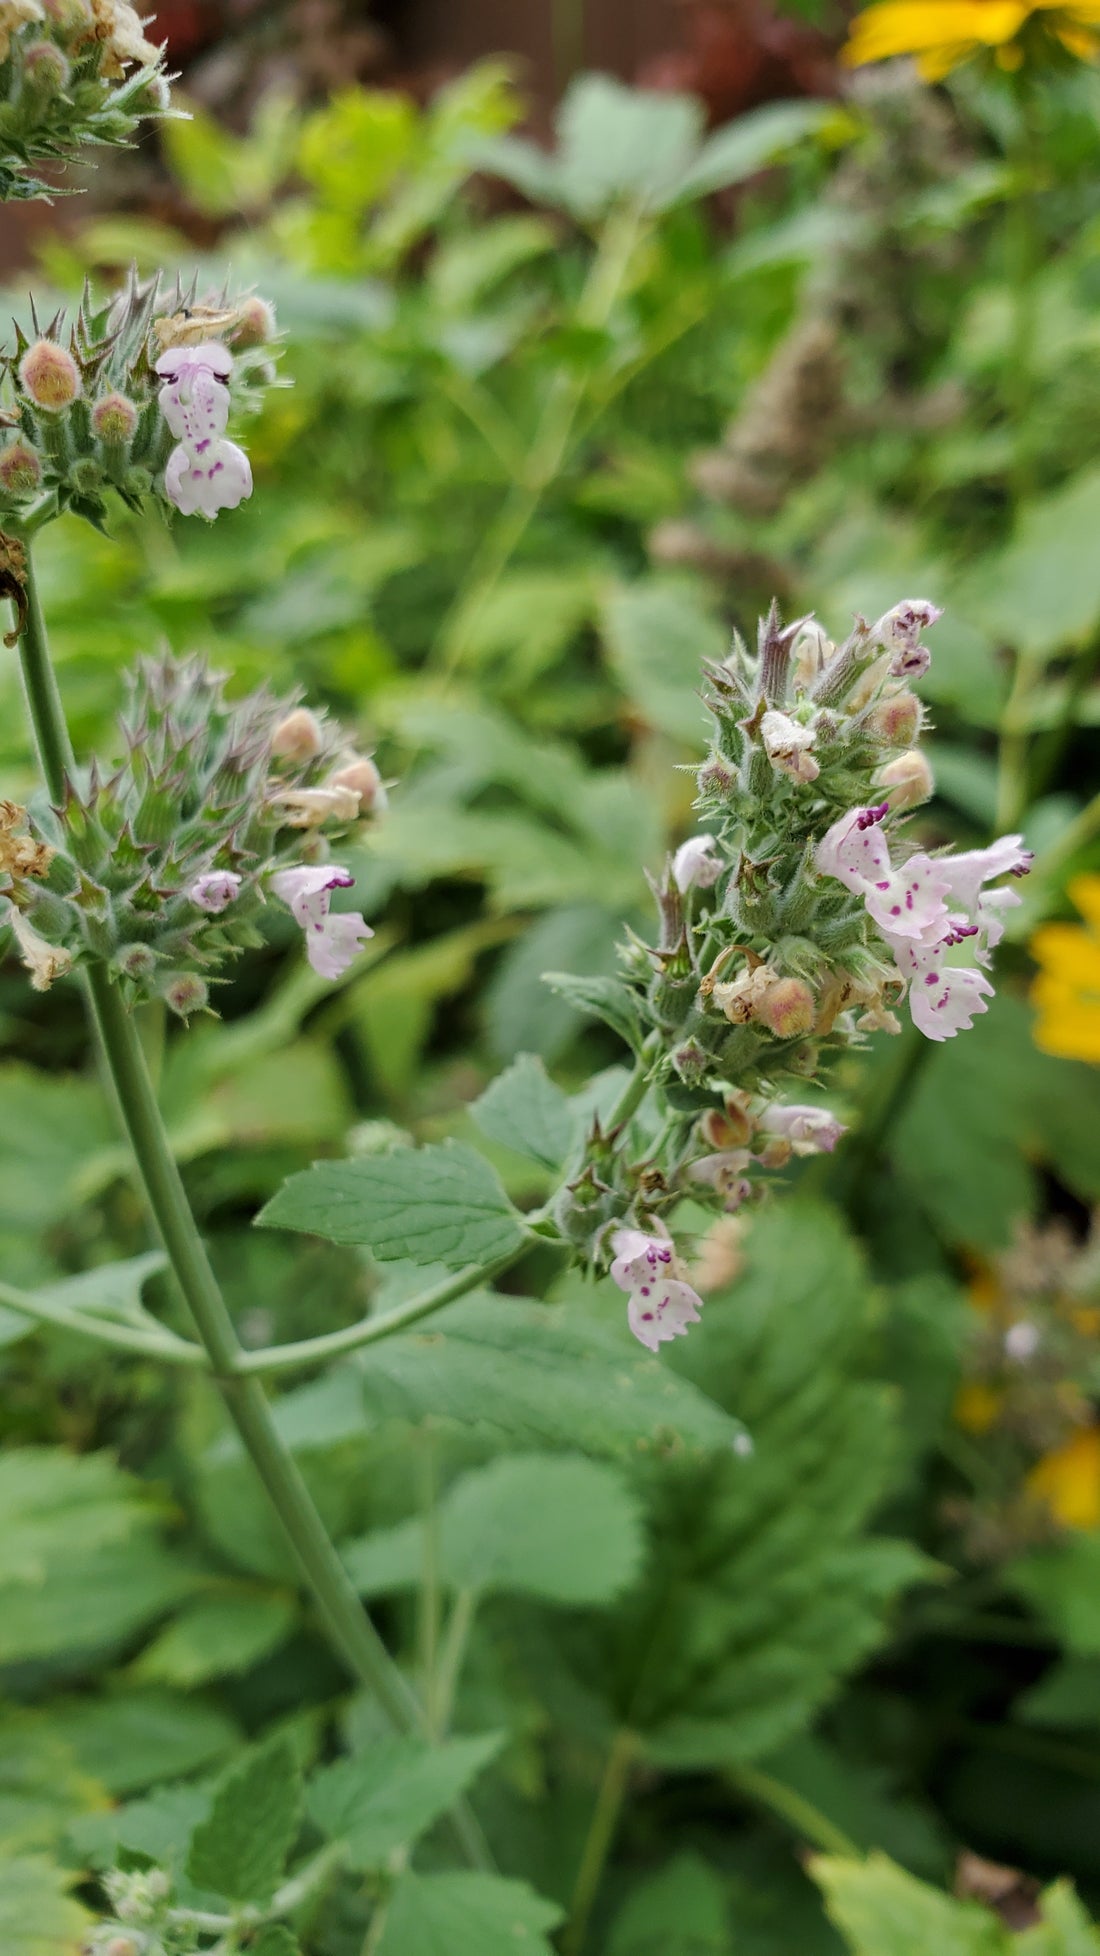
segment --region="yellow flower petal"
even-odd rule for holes
[[[843,59],[854,65],[907,53],[925,56],[931,62],[952,64],[973,46],[1000,46],[1015,38],[1032,8],[1027,0],[878,0],[854,20]]]
[[[1100,1064],[1100,1010],[1064,1010],[1040,1016],[1033,1029],[1034,1043],[1043,1051],[1053,1056]]]
[[[1082,927],[1070,924],[1056,923],[1040,926],[1033,935],[1030,946],[1032,954],[1044,973],[1084,990],[1094,990],[1100,995],[1100,943]]]
[[[1088,1530],[1100,1528],[1100,1428],[1090,1427],[1074,1436],[1061,1447],[1045,1455],[1028,1476],[1027,1486],[1030,1493],[1044,1501],[1054,1516],[1066,1527]]]
[[[1067,887],[1067,893],[1072,903],[1095,931],[1100,932],[1100,876],[1083,874],[1071,880]],[[1100,3],[1097,7],[1097,19],[1100,23]]]

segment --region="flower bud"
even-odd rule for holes
[[[835,645],[816,620],[810,619],[802,627],[793,645],[793,679],[796,692],[810,690],[822,670],[835,653]]]
[[[273,735],[271,751],[275,757],[300,762],[316,758],[322,750],[323,736],[319,719],[306,707],[296,707],[277,726]]]
[[[147,944],[133,943],[120,947],[113,960],[114,967],[121,975],[132,979],[140,983],[144,983],[151,979],[155,971],[157,962],[155,953]]]
[[[103,469],[93,456],[81,456],[73,463],[70,473],[70,479],[74,487],[81,495],[90,496],[96,495],[102,487],[104,479]]]
[[[140,1956],[139,1944],[130,1936],[113,1937],[103,1948],[103,1956]]]
[[[266,344],[274,337],[276,329],[275,314],[270,304],[257,295],[252,295],[241,303],[230,339],[235,349],[242,350]]]
[[[130,441],[136,432],[139,416],[137,407],[119,392],[112,392],[98,399],[92,409],[91,420],[94,433],[108,445],[121,445]]]
[[[721,798],[730,795],[736,784],[736,774],[726,760],[717,752],[713,752],[699,770],[697,776],[697,785],[700,796]]]
[[[372,758],[366,756],[354,756],[329,776],[326,786],[332,788],[345,788],[358,794],[361,814],[382,814],[387,806],[387,797],[380,773]]]
[[[360,811],[359,793],[354,789],[343,785],[321,787],[314,789],[278,790],[271,797],[273,805],[280,810],[280,821],[285,826],[295,828],[315,828],[330,820],[349,822],[356,819]]]
[[[17,438],[0,449],[0,490],[9,496],[20,497],[32,494],[41,483],[42,469],[38,456],[25,441]]]
[[[923,717],[922,706],[916,695],[904,689],[896,693],[883,696],[868,713],[864,724],[870,734],[886,746],[910,748],[919,735]]]
[[[934,777],[927,759],[923,753],[915,749],[897,757],[878,770],[874,778],[875,786],[888,794],[891,807],[895,812],[918,806],[930,799],[935,789]]]
[[[812,730],[801,725],[782,712],[770,708],[761,718],[760,732],[766,754],[773,767],[795,781],[804,784],[812,782],[820,772],[818,764],[808,750],[813,746],[814,736]]]
[[[694,887],[705,889],[714,886],[724,866],[721,857],[716,853],[713,836],[702,834],[690,838],[680,846],[673,857],[672,868],[673,881],[682,894]]]
[[[25,85],[43,95],[62,93],[70,79],[70,65],[61,49],[51,42],[44,41],[31,44],[24,52],[23,67]]]
[[[813,992],[805,982],[796,978],[782,978],[771,984],[755,1004],[753,1015],[757,1022],[766,1026],[777,1038],[788,1039],[802,1036],[812,1030],[816,1011],[816,1003]]]
[[[671,1059],[674,1070],[683,1083],[690,1087],[702,1085],[713,1065],[712,1057],[695,1039],[689,1039],[672,1053]]]
[[[737,1104],[728,1102],[725,1109],[708,1109],[702,1116],[699,1123],[700,1138],[715,1152],[721,1153],[746,1147],[752,1136],[752,1124],[747,1115]]]
[[[24,390],[37,407],[51,411],[60,411],[71,405],[81,393],[81,378],[76,362],[67,350],[52,340],[40,339],[29,347],[19,363],[19,374]]]
[[[192,903],[210,915],[219,915],[237,898],[242,880],[240,875],[231,871],[211,871],[200,876],[192,883],[187,893]]]
[[[207,1008],[209,996],[206,984],[198,975],[190,973],[177,973],[162,987],[162,994],[170,1008],[185,1020],[194,1013]]]

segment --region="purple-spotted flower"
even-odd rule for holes
[[[242,879],[240,875],[231,871],[212,871],[199,876],[187,891],[191,901],[200,909],[211,915],[221,914],[239,895]]]
[[[714,838],[707,833],[688,838],[675,852],[672,865],[672,876],[678,890],[683,894],[694,887],[705,889],[713,886],[723,868],[722,858],[715,852]]]
[[[345,868],[332,864],[320,865],[300,865],[276,872],[271,878],[271,890],[287,906],[305,934],[307,955],[314,970],[325,979],[336,980],[348,969],[365,941],[375,935],[360,913],[330,913],[331,892],[335,889],[352,887],[355,879]]]
[[[986,1011],[994,989],[983,972],[948,956],[960,945],[971,941],[977,964],[987,966],[1004,932],[1004,912],[1021,900],[1015,892],[1004,886],[990,890],[983,887],[996,876],[1026,874],[1032,858],[1019,835],[1001,838],[988,848],[932,858],[920,851],[895,871],[881,824],[889,806],[885,804],[851,811],[834,823],[818,847],[815,861],[820,872],[834,877],[862,896],[907,985],[913,1023],[929,1038],[939,1042],[971,1027],[975,1017]]]
[[[629,1297],[627,1316],[631,1331],[650,1351],[656,1352],[660,1344],[686,1332],[689,1325],[698,1322],[702,1300],[694,1289],[675,1274],[678,1268],[673,1246],[666,1234],[621,1227],[612,1236],[611,1278]]]
[[[824,1152],[831,1153],[847,1130],[825,1107],[806,1104],[774,1104],[767,1107],[759,1118],[758,1124],[763,1133],[788,1140],[795,1155],[807,1155]]]
[[[165,421],[178,440],[168,459],[165,472],[165,494],[184,515],[199,513],[211,521],[221,509],[233,509],[252,492],[251,466],[242,448],[225,438],[230,408],[230,394],[226,383],[232,371],[232,356],[222,344],[212,341],[200,345],[173,347],[157,358],[156,371],[164,379],[158,398]]]

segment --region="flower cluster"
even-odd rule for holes
[[[179,511],[212,517],[219,509],[235,507],[252,489],[250,468],[243,450],[225,436],[231,408],[251,409],[274,376],[270,353],[275,321],[266,303],[255,296],[236,304],[197,304],[193,293],[162,292],[156,280],[141,282],[132,277],[126,291],[100,306],[87,291],[68,332],[60,314],[43,330],[32,314],[34,338],[18,329],[14,350],[2,360],[11,405],[5,417],[13,426],[0,450],[0,517],[23,525],[69,509],[100,526],[105,519],[111,492],[137,510],[150,496]]]
[[[761,625],[755,657],[739,640],[725,663],[707,670],[715,736],[698,776],[698,804],[707,827],[679,846],[654,887],[660,921],[655,944],[633,936],[624,949],[624,977],[606,982],[594,1004],[620,1031],[629,1028],[646,1089],[640,1109],[608,1131],[596,1122],[557,1208],[557,1223],[584,1262],[606,1269],[629,1291],[631,1328],[649,1344],[674,1335],[694,1320],[695,1299],[677,1272],[664,1218],[686,1197],[729,1213],[763,1193],[769,1176],[800,1155],[831,1152],[845,1132],[840,1120],[802,1085],[822,1078],[833,1056],[875,1031],[900,1032],[896,1008],[906,996],[915,1027],[932,1041],[951,1039],[988,1008],[991,954],[1004,932],[1006,911],[1021,900],[1009,879],[1025,873],[1031,858],[1018,835],[963,853],[912,847],[905,826],[934,788],[919,743],[924,713],[913,689],[932,657],[922,638],[941,614],[927,599],[904,601],[836,646],[811,618],[783,626],[775,609]],[[651,1249],[661,1288],[647,1283]]]
[[[231,704],[224,697],[223,681],[197,661],[142,664],[133,679],[131,708],[122,728],[126,759],[105,778],[95,766],[87,780],[72,782],[63,808],[38,811],[34,834],[17,834],[18,809],[0,837],[0,857],[20,855],[22,882],[13,881],[8,918],[39,989],[85,955],[103,959],[130,998],[160,996],[182,1017],[205,1008],[223,962],[265,941],[258,925],[269,896],[283,902],[304,932],[309,962],[327,980],[339,978],[371,933],[360,914],[329,911],[333,892],[353,885],[349,871],[325,860],[329,830],[381,811],[386,797],[374,761],[345,749],[339,733],[303,707],[290,708],[263,690]]]
[[[69,162],[84,144],[123,146],[131,141],[141,121],[168,111],[168,87],[163,71],[163,50],[146,37],[144,21],[125,0],[0,0],[0,200],[45,195],[48,187],[35,176],[33,166],[52,161]]]

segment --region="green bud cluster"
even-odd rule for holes
[[[0,0],[0,200],[23,199],[50,194],[51,188],[37,177],[34,169],[47,162],[69,163],[84,145],[124,146],[131,141],[142,121],[168,113],[169,97],[162,50],[146,38],[140,16],[123,0]]]
[[[124,759],[107,772],[94,763],[86,779],[71,781],[63,808],[32,810],[35,834],[53,851],[45,877],[24,886],[24,916],[45,944],[73,962],[89,956],[104,960],[130,1001],[159,996],[182,1018],[208,1005],[208,987],[226,960],[264,942],[258,923],[265,901],[264,880],[272,868],[317,857],[318,826],[304,833],[297,798],[333,804],[335,821],[354,819],[359,800],[323,787],[343,751],[337,732],[309,715],[317,735],[307,752],[300,741],[289,755],[280,736],[290,714],[303,711],[261,689],[235,702],[225,699],[224,680],[196,659],[183,662],[164,658],[142,662],[130,681],[131,699],[121,726]],[[232,894],[221,909],[202,902],[203,878],[231,880]]]
[[[237,410],[253,412],[275,376],[272,361],[273,315],[263,300],[253,296],[231,303],[224,294],[204,303],[178,284],[163,290],[158,279],[139,280],[133,272],[122,293],[98,301],[87,287],[69,330],[62,312],[41,329],[32,304],[32,337],[17,325],[14,349],[0,356],[0,414],[10,429],[0,448],[0,521],[35,525],[67,508],[101,529],[113,493],[136,512],[151,498],[171,507],[163,491],[163,471],[175,440],[161,412],[156,359],[171,346],[221,339],[233,353],[232,393]]]

